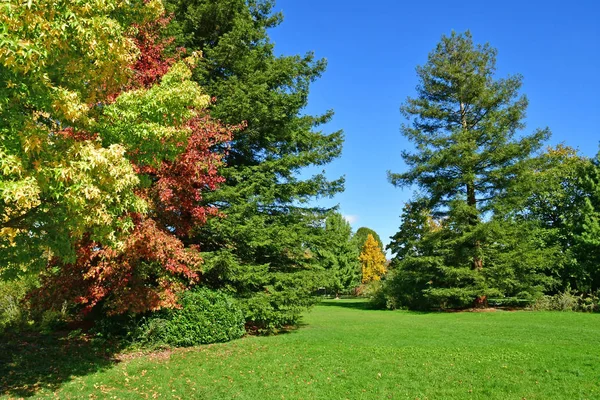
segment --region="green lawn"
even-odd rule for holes
[[[600,315],[573,313],[526,312],[460,313],[420,313],[366,310],[360,300],[326,301],[307,314],[300,329],[273,337],[250,337],[225,344],[213,345],[137,357],[127,357],[119,362],[113,361],[111,353],[95,354],[83,343],[64,342],[28,349],[32,344],[4,344],[0,356],[0,381],[5,395],[16,397],[33,395],[41,397],[82,398],[285,399],[600,399]]]

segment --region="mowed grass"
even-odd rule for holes
[[[289,333],[268,337],[248,337],[233,342],[128,358],[93,370],[74,370],[73,376],[60,375],[60,362],[54,367],[64,383],[46,383],[28,393],[38,397],[139,399],[143,398],[190,399],[538,399],[600,399],[600,315],[551,312],[512,312],[416,313],[401,311],[379,311],[364,309],[365,303],[354,300],[325,301],[307,313],[300,328]],[[8,386],[3,393],[9,397],[24,394]]]

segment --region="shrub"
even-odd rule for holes
[[[530,310],[539,311],[572,311],[595,312],[600,311],[600,305],[598,296],[592,295],[577,294],[569,289],[564,292],[551,296],[546,295],[540,297],[533,302],[529,308]]]
[[[22,278],[17,280],[0,281],[0,334],[8,327],[17,327],[26,324],[29,316],[29,312],[25,303],[24,299],[27,293],[36,284],[33,278]]]
[[[135,333],[135,341],[141,344],[148,345],[192,346],[196,345],[229,341],[243,336],[245,332],[244,325],[244,317],[241,310],[236,301],[225,293],[202,288],[183,293],[180,298],[181,308],[156,312],[145,318]]]

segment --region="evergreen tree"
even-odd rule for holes
[[[393,260],[398,261],[410,256],[418,256],[423,252],[422,245],[422,241],[427,233],[441,229],[440,223],[434,219],[424,205],[422,199],[405,203],[401,217],[402,222],[399,231],[392,237],[390,242],[387,247],[395,256]]]
[[[429,239],[439,241],[429,246],[433,254],[411,257],[415,273],[426,270],[432,273],[424,296],[433,304],[466,306],[469,302],[484,303],[487,296],[505,294],[500,288],[503,274],[496,274],[505,265],[488,257],[492,247],[502,243],[502,229],[508,229],[501,214],[522,195],[515,189],[526,177],[532,154],[539,149],[549,134],[548,130],[539,130],[530,135],[517,137],[517,132],[524,127],[523,120],[527,103],[525,96],[520,96],[521,76],[513,76],[503,79],[494,79],[496,50],[487,45],[475,45],[469,32],[458,34],[453,32],[449,37],[443,36],[441,41],[430,55],[426,64],[417,68],[419,83],[416,98],[409,98],[400,110],[413,124],[402,126],[402,133],[417,147],[414,153],[405,151],[402,155],[410,170],[404,173],[389,173],[389,178],[394,185],[403,187],[415,185],[422,190],[425,208],[443,221],[443,229]],[[484,217],[489,218],[493,215],[497,222],[484,222]],[[493,269],[484,272],[484,266]]]
[[[575,255],[581,268],[582,281],[580,290],[590,293],[594,293],[600,290],[600,152],[595,159],[590,161],[585,167],[581,168],[580,173],[579,186],[583,192],[582,201],[582,205],[578,219],[576,219],[574,229]]]
[[[230,125],[246,121],[247,128],[233,137],[222,174],[227,179],[221,189],[205,199],[207,203],[217,205],[227,217],[213,221],[195,232],[192,241],[201,246],[206,261],[204,279],[206,285],[228,288],[244,301],[249,322],[260,329],[273,329],[296,320],[302,310],[312,302],[310,294],[320,285],[322,270],[309,250],[318,236],[317,226],[325,210],[307,208],[306,204],[316,197],[330,196],[343,189],[343,180],[330,181],[321,173],[305,179],[298,174],[304,167],[325,165],[340,154],[343,137],[341,132],[325,134],[317,129],[331,119],[332,111],[318,116],[300,115],[307,103],[309,86],[325,70],[325,60],[316,60],[311,53],[301,56],[275,56],[267,31],[282,21],[282,15],[272,13],[273,1],[218,0],[167,0],[168,7],[176,17],[172,28],[178,37],[178,44],[192,50],[201,50],[204,56],[194,77],[216,99],[210,115]]]
[[[337,298],[340,292],[347,291],[359,285],[361,278],[361,269],[359,261],[359,254],[352,240],[352,231],[349,223],[345,220],[341,214],[333,212],[326,219],[321,243],[319,241],[316,251],[320,258],[321,263],[328,273],[328,282],[325,286],[336,293]]]
[[[381,249],[383,249],[383,244],[381,240],[379,235],[373,230],[367,227],[360,227],[356,232],[353,237],[353,241],[359,253],[361,252],[367,239],[371,234],[378,244]]]
[[[362,282],[367,283],[381,280],[381,277],[387,272],[386,263],[386,258],[379,245],[373,236],[374,235],[369,234],[361,252],[359,258],[362,268]]]

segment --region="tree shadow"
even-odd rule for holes
[[[324,300],[318,303],[319,306],[334,307],[338,307],[354,309],[365,310],[372,310],[376,309],[368,301],[360,299],[355,299],[349,300],[346,299],[342,300]]]
[[[0,337],[0,395],[6,395],[10,397],[29,397],[35,395],[40,389],[57,390],[61,385],[75,377],[94,373],[110,367],[117,363],[115,356],[121,348],[116,344],[109,344],[105,341],[91,339],[87,336],[69,337],[66,332],[41,335],[29,333],[10,334]]]
[[[392,312],[394,310],[390,310],[383,308],[375,306],[367,300],[363,299],[347,299],[339,300],[327,299],[329,300],[324,300],[318,303],[319,306],[336,307],[346,308],[353,309],[361,310],[378,311],[388,311]],[[401,310],[404,312],[416,315],[420,315],[439,314],[448,311],[444,310]]]

